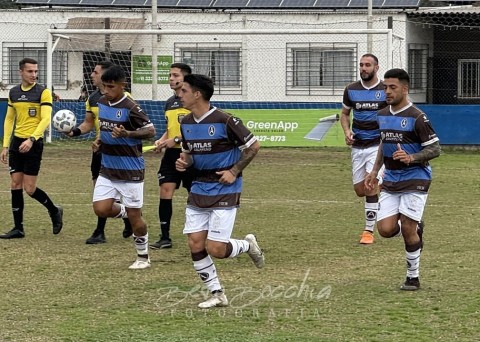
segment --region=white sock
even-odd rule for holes
[[[365,202],[365,219],[366,221],[365,226],[365,230],[369,231],[373,233],[375,224],[376,223],[378,208],[378,202],[371,203]]]
[[[221,285],[220,285],[215,266],[212,259],[211,259],[210,255],[206,255],[208,256],[198,261],[193,262],[195,270],[210,292],[217,291],[222,289]]]
[[[229,242],[232,246],[232,251],[230,255],[227,257],[232,258],[233,258],[243,253],[248,252],[250,246],[248,241],[244,240],[230,239]]]
[[[407,277],[414,278],[420,277],[419,276],[419,270],[420,262],[421,248],[420,248],[415,251],[411,252],[406,251],[407,271]]]
[[[133,235],[133,239],[135,244],[136,252],[137,250],[137,255],[148,258],[148,233],[145,234],[147,235],[141,236],[137,236]]]

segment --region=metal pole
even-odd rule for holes
[[[158,83],[157,77],[158,79],[158,65],[157,61],[158,57],[158,41],[159,35],[153,35],[152,38],[152,100],[158,100],[157,82]],[[152,15],[151,27],[156,30],[158,25],[157,12],[157,0],[152,0],[152,11],[151,15]]]
[[[368,0],[367,19],[367,29],[373,29],[373,0]],[[367,35],[367,53],[372,53],[372,35],[373,34],[369,33]]]
[[[47,39],[47,63],[46,67],[47,77],[47,87],[48,89],[52,89],[53,79],[53,70],[52,72],[53,66],[53,36],[49,31]],[[51,143],[52,136],[51,131],[52,133],[52,124],[50,119],[49,127],[45,132],[45,139],[46,143]]]

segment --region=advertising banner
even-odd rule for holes
[[[133,55],[132,72],[132,82],[136,84],[152,84],[152,57],[145,55]],[[173,62],[173,56],[157,56],[157,84],[168,84],[169,80],[169,76],[170,66]]]

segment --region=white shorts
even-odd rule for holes
[[[93,198],[93,202],[95,202],[107,199],[112,199],[119,200],[128,208],[142,208],[143,204],[143,194],[144,182],[113,182],[106,178],[101,176],[98,176],[94,189]]]
[[[380,193],[379,204],[379,209],[377,215],[377,221],[396,215],[400,213],[418,222],[421,221],[427,200],[428,193],[422,193],[418,192],[410,193],[395,193],[383,191]]]
[[[237,208],[227,209],[212,209],[198,210],[193,208],[187,207],[186,212],[186,220],[183,234],[189,234],[204,231],[208,231],[207,239],[227,243],[231,236],[234,226]]]
[[[363,148],[365,149],[357,148],[352,148],[351,153],[352,164],[353,184],[357,184],[363,182],[366,177],[372,170],[376,160],[378,150],[378,146],[372,146],[374,147]],[[379,176],[381,173],[379,170]]]

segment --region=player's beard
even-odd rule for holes
[[[361,73],[360,75],[362,80],[367,82],[371,81],[374,77],[374,72],[370,73]]]

